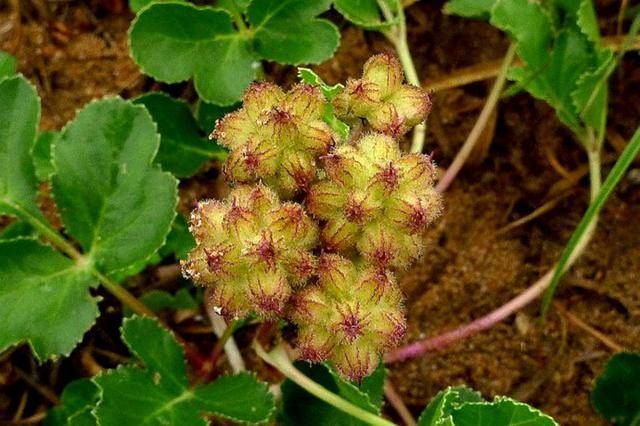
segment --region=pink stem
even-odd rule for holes
[[[463,326],[435,337],[410,344],[392,351],[386,354],[384,360],[388,364],[419,357],[429,352],[443,349],[455,342],[469,337],[489,328],[513,314],[540,296],[549,285],[553,276],[554,268],[548,272],[529,288],[508,302],[492,312],[474,321]]]

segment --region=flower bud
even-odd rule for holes
[[[310,251],[316,246],[318,238],[317,226],[306,214],[301,206],[290,202],[281,204],[276,194],[261,184],[253,186],[238,185],[224,202],[210,200],[199,202],[191,217],[190,230],[196,241],[196,246],[182,264],[183,274],[198,284],[213,288],[211,302],[221,309],[223,315],[230,317],[240,317],[252,312],[264,317],[277,318],[284,314],[285,306],[292,292],[292,286],[303,285],[315,271],[316,260]]]
[[[307,209],[317,218],[326,222],[322,230],[322,238],[327,250],[348,254],[355,249],[377,268],[404,268],[420,255],[422,244],[421,233],[441,212],[441,198],[434,188],[435,166],[428,156],[419,154],[401,154],[397,143],[389,136],[382,134],[368,134],[354,144],[340,146],[324,159],[327,177],[311,187],[306,200]]]
[[[300,83],[286,93],[280,87],[265,82],[252,84],[248,89],[243,99],[243,107],[218,121],[212,136],[231,151],[224,169],[226,177],[233,182],[252,183],[260,180],[275,190],[282,198],[290,199],[298,190],[306,190],[310,184],[316,180],[317,166],[316,161],[318,157],[325,154],[338,138],[333,130],[322,120],[327,102],[318,87]]]
[[[403,336],[406,328],[402,295],[392,277],[391,273],[368,267],[358,267],[348,260],[336,254],[323,254],[319,260],[317,285],[306,287],[294,297],[291,317],[294,323],[298,325],[298,337],[297,344],[303,358],[312,362],[330,360],[342,376],[354,380],[359,380],[373,372],[379,364],[381,353],[394,347]]]
[[[395,56],[387,54],[380,54],[370,58],[364,65],[362,78],[348,80],[343,91],[333,101],[335,112],[338,117],[345,120],[365,119],[374,130],[396,137],[401,136],[426,118],[431,108],[431,102],[427,92],[416,86],[403,84],[404,77],[401,65]]]

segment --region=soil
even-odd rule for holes
[[[573,172],[587,164],[585,154],[547,105],[523,93],[502,101],[472,158],[445,195],[446,211],[440,221],[426,234],[426,257],[400,277],[406,295],[409,324],[407,342],[440,334],[490,312],[525,289],[553,265],[588,204],[587,180],[568,185],[570,191],[551,211],[519,227],[503,232],[503,227],[528,214],[554,196],[559,185],[567,184],[555,163]],[[555,417],[563,425],[602,425],[588,398],[595,379],[612,351],[554,307],[545,321],[539,321],[537,302],[493,328],[439,352],[388,367],[391,381],[416,417],[433,395],[448,385],[468,384],[487,396],[508,395],[526,401]],[[57,2],[23,1],[20,20],[9,6],[0,7],[0,48],[18,57],[20,70],[37,86],[42,100],[42,129],[58,129],[74,116],[76,110],[92,99],[115,94],[128,98],[160,86],[177,96],[194,99],[191,85],[160,85],[143,76],[129,57],[126,32],[132,17],[120,1]],[[640,184],[636,168],[625,177],[603,211],[597,233],[585,254],[566,276],[555,300],[572,314],[628,350],[640,351]],[[0,357],[0,422],[12,419],[24,398],[23,418],[44,411],[69,381],[115,365],[126,352],[118,338],[119,307],[108,295],[104,295],[102,318],[68,359],[37,366],[25,346]],[[407,9],[410,46],[422,81],[443,77],[455,69],[501,59],[509,43],[501,34],[486,23],[442,15],[440,1],[420,1]],[[492,82],[484,81],[434,94],[434,109],[429,118],[426,148],[443,168],[449,164],[473,125]],[[629,54],[613,78],[608,132],[604,150],[613,158],[640,123],[640,57]],[[334,58],[314,68],[330,84],[359,74],[364,61],[374,53],[393,50],[382,36],[349,25],[336,14],[328,14],[342,30],[342,44]],[[197,177],[181,185],[184,211],[197,197],[218,195],[225,190],[212,163]],[[198,313],[178,312],[167,318],[183,336],[205,348],[211,346],[207,323]],[[152,287],[177,288],[178,284],[161,276],[169,267],[149,269],[131,282],[134,293]],[[598,2],[602,33],[615,34],[618,1]],[[267,63],[267,77],[285,84],[295,81],[295,69]],[[248,332],[241,332],[237,338],[251,364],[260,364],[250,355]],[[395,412],[387,406],[386,414],[397,420]]]

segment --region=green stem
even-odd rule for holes
[[[128,307],[137,314],[153,318],[157,318],[157,315],[121,285],[95,269],[96,268],[91,268],[91,273],[100,280],[103,286],[124,305]]]
[[[254,349],[260,358],[280,371],[286,377],[316,397],[342,411],[370,425],[383,426],[392,426],[395,424],[357,406],[335,394],[318,384],[305,375],[292,364],[283,346],[278,346],[268,353],[264,349],[257,341],[254,341]]]

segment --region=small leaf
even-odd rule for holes
[[[325,366],[330,373],[338,389],[338,393],[348,400],[355,403],[359,406],[364,407],[373,412],[380,413],[383,392],[384,380],[386,372],[382,362],[373,373],[363,379],[363,383],[359,385],[341,378],[334,369],[327,365]]]
[[[187,426],[208,424],[202,416],[206,414],[214,414],[242,422],[259,422],[267,420],[274,408],[273,399],[265,384],[258,382],[250,373],[223,377],[210,384],[190,388],[186,377],[184,353],[172,334],[154,320],[148,318],[135,317],[125,320],[122,329],[123,337],[131,352],[137,355],[145,366],[144,370],[130,364],[98,375],[93,380],[101,390],[102,396],[95,412],[101,426],[136,426],[142,424],[178,424]]]
[[[485,402],[468,402],[455,407],[451,412],[454,426],[520,426],[524,425],[531,426],[558,426],[557,422],[547,415],[541,412],[524,403],[518,402],[506,397],[496,397],[491,403]]]
[[[53,148],[53,159],[56,172],[52,178],[52,192],[67,232],[77,239],[88,256],[88,261],[102,272],[109,274],[129,267],[150,257],[163,245],[174,218],[177,201],[177,181],[170,174],[151,164],[158,149],[159,137],[154,123],[145,108],[120,99],[115,98],[92,102],[79,112],[74,120],[64,128]]]
[[[45,182],[49,180],[54,171],[53,165],[51,159],[51,147],[58,136],[58,133],[53,131],[47,131],[39,133],[32,151],[33,161],[37,178],[41,182]]]
[[[253,0],[247,11],[249,21],[253,27],[255,49],[261,57],[281,63],[295,65],[303,63],[319,63],[330,58],[338,47],[340,34],[336,26],[327,20],[316,18],[317,15],[328,10],[331,4],[331,0]]]
[[[418,426],[436,426],[445,425],[452,422],[451,417],[451,413],[454,408],[458,407],[467,402],[482,402],[484,401],[480,393],[465,386],[458,386],[454,387],[449,387],[444,390],[439,392],[431,401],[422,413],[418,420]]]
[[[6,77],[11,77],[16,73],[17,67],[17,62],[15,58],[9,54],[3,51],[0,51],[0,80]]]
[[[96,284],[90,274],[78,268],[71,260],[31,239],[17,239],[6,241],[0,241],[0,316],[3,322],[0,332],[0,352],[12,345],[25,341],[29,343],[37,359],[44,359],[54,355],[68,355],[81,339],[83,335],[93,324],[99,313],[96,303],[100,299],[90,296],[88,289]]]
[[[39,219],[43,218],[41,213],[36,203],[37,190],[35,173],[30,151],[34,145],[40,113],[40,104],[35,88],[22,76],[16,76],[0,81],[0,214],[5,214],[23,217],[28,215]]]
[[[347,19],[357,25],[366,29],[373,29],[371,30],[381,29],[389,27],[393,23],[385,22],[377,2],[377,0],[334,0],[334,7]],[[387,2],[391,7],[393,2]]]
[[[284,425],[298,425],[303,424],[312,426],[317,425],[333,425],[337,426],[350,425],[365,425],[366,423],[352,417],[316,398],[303,389],[287,379],[281,385],[283,402],[282,421]],[[345,382],[338,378],[339,382],[336,381],[337,376],[328,366],[321,364],[310,365],[306,363],[296,362],[296,367],[313,380],[330,391],[366,410],[377,414],[378,410],[370,401],[367,395],[359,390],[355,385]],[[308,415],[313,412],[313,416]]]
[[[161,257],[166,257],[174,254],[177,259],[185,259],[188,257],[188,253],[195,247],[195,241],[189,230],[189,227],[185,218],[181,215],[177,215],[173,223],[165,245],[159,251]]]
[[[172,83],[181,82],[193,77],[196,90],[202,99],[220,105],[230,105],[238,101],[246,88],[256,75],[254,64],[257,59],[254,53],[248,36],[235,31],[230,15],[226,11],[194,6],[187,3],[155,3],[142,10],[133,22],[130,29],[130,41],[132,56],[145,73],[161,81]]]
[[[80,379],[68,384],[65,388],[61,396],[61,404],[48,412],[44,422],[42,426],[95,426],[97,421],[92,412],[98,402],[99,396],[99,388],[89,379]]]
[[[597,220],[598,214],[628,168],[640,151],[640,128],[638,128],[620,156],[602,185],[596,197],[591,203],[571,237],[565,248],[555,269],[552,280],[547,289],[543,298],[541,311],[544,316],[547,312],[554,294],[569,260],[587,231]]]
[[[202,137],[197,123],[189,107],[185,102],[173,98],[161,92],[146,93],[132,101],[145,106],[157,125],[161,137],[159,150],[154,162],[161,165],[163,169],[172,173],[177,177],[183,178],[191,176],[197,172],[205,161],[214,159],[219,160],[225,160],[228,152],[216,143]]]
[[[298,67],[298,77],[304,82],[311,85],[318,86],[327,100],[331,101],[344,89],[344,85],[340,83],[331,86],[326,83],[312,70],[308,68]]]
[[[598,378],[591,397],[594,407],[603,417],[619,426],[628,426],[637,425],[640,420],[640,380],[640,354],[634,353],[618,353],[611,358]]]
[[[227,114],[239,108],[240,104],[234,104],[230,106],[220,106],[200,100],[197,104],[196,109],[196,119],[201,129],[208,135],[213,131],[217,120]]]
[[[381,409],[383,400],[384,390],[384,385],[386,374],[386,368],[382,362],[373,373],[363,379],[359,387],[360,391],[367,395],[368,395],[369,401],[379,410]]]
[[[497,0],[450,0],[444,5],[443,12],[446,14],[456,15],[469,18],[489,20],[491,15],[491,10],[496,1]]]

